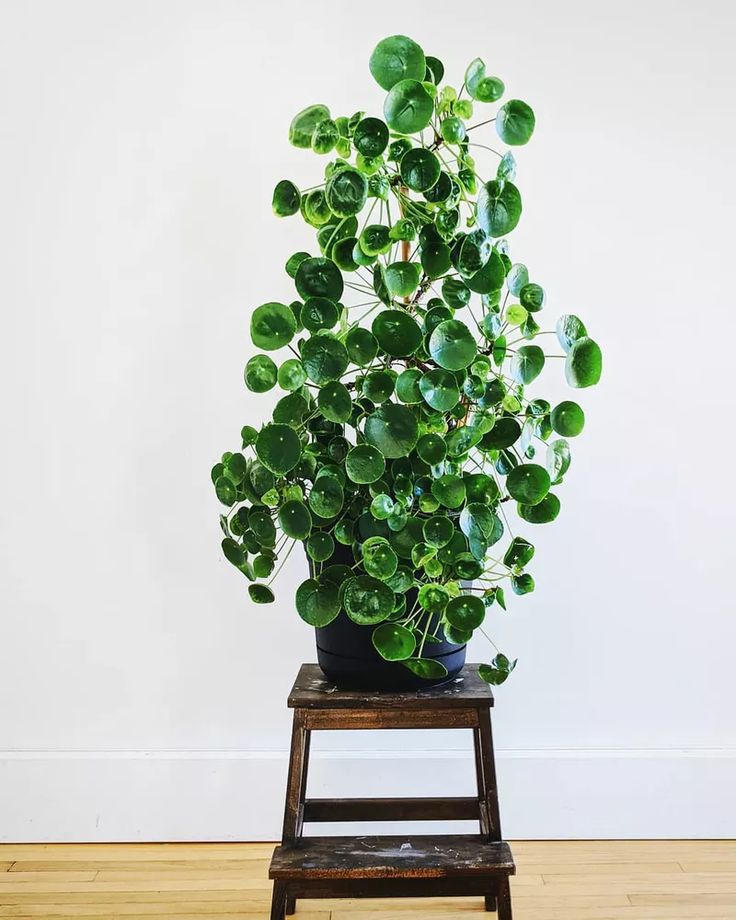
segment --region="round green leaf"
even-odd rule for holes
[[[337,338],[328,333],[320,333],[313,336],[304,342],[301,348],[302,363],[309,379],[320,386],[337,379],[344,373],[348,366],[349,360],[346,348]]]
[[[454,115],[443,119],[440,126],[440,132],[444,141],[450,144],[460,144],[466,139],[466,129],[462,120]]]
[[[479,57],[471,62],[466,71],[465,78],[465,85],[471,98],[487,103],[496,102],[504,93],[504,84],[499,78],[486,76],[485,64]]]
[[[368,182],[364,174],[352,167],[344,167],[339,169],[331,175],[326,184],[325,193],[329,206],[333,213],[340,217],[348,217],[359,213],[365,204],[368,192]]]
[[[326,106],[318,104],[309,106],[294,116],[289,129],[289,140],[292,145],[301,148],[307,148],[311,147],[313,133],[316,126],[321,122],[330,118],[330,111]]]
[[[393,459],[408,456],[415,446],[418,439],[418,423],[414,411],[404,406],[389,403],[380,407],[367,418],[365,425],[365,438],[368,443],[379,450],[386,459]]]
[[[378,350],[378,344],[373,334],[369,330],[355,325],[348,333],[345,339],[345,344],[350,360],[359,366],[367,366],[373,361],[377,354]]]
[[[482,624],[485,617],[485,606],[481,598],[467,593],[451,599],[446,606],[444,613],[445,619],[454,627],[466,630],[474,630]]]
[[[384,116],[389,128],[401,134],[412,134],[420,132],[429,125],[434,109],[434,103],[432,97],[422,83],[415,79],[403,79],[393,85],[384,103]]]
[[[331,475],[322,475],[316,479],[309,494],[308,501],[310,508],[320,518],[331,518],[337,515],[343,506],[344,496],[343,490],[338,479]]]
[[[496,420],[493,428],[483,436],[480,447],[485,450],[504,449],[509,447],[515,443],[521,435],[521,427],[515,418],[505,416]]]
[[[355,622],[361,625],[374,625],[386,620],[391,614],[395,600],[395,594],[388,585],[377,579],[366,575],[351,578],[345,585],[343,603],[348,616]]]
[[[569,445],[567,441],[563,439],[557,439],[548,446],[546,454],[546,467],[550,475],[553,484],[560,482],[570,466],[571,461],[571,457]]]
[[[429,353],[439,366],[448,370],[460,370],[469,366],[473,361],[477,353],[476,342],[470,331],[462,321],[452,319],[441,322],[432,332],[429,342]]]
[[[423,529],[424,539],[430,546],[439,547],[447,545],[451,540],[455,531],[454,523],[444,515],[437,515],[430,518],[424,522]]]
[[[410,150],[403,156],[400,162],[400,172],[404,184],[414,191],[423,192],[433,187],[439,178],[441,170],[440,161],[434,153],[425,148],[418,147]]]
[[[214,482],[216,496],[221,503],[229,507],[235,503],[237,496],[237,489],[235,484],[227,476],[219,476]]]
[[[541,348],[535,345],[519,347],[511,362],[511,372],[515,381],[522,384],[529,384],[540,374],[544,366],[545,360],[544,354]]]
[[[268,424],[262,428],[258,436],[255,447],[259,459],[265,468],[276,475],[284,475],[296,466],[301,456],[301,443],[297,434],[291,426],[284,424]]]
[[[403,261],[393,263],[386,268],[384,274],[386,286],[391,297],[409,297],[419,285],[420,272],[419,268],[415,263]]]
[[[390,231],[387,226],[380,224],[372,224],[365,227],[362,231],[359,238],[360,247],[365,254],[372,256],[386,253],[390,249],[392,242],[390,236]]]
[[[459,508],[463,503],[466,497],[466,489],[465,484],[459,476],[452,474],[444,474],[432,483],[431,491],[435,498],[444,506],[453,509]]]
[[[279,366],[277,377],[279,386],[288,391],[295,391],[301,388],[306,381],[307,376],[302,364],[298,359],[292,358],[285,361]]]
[[[318,405],[322,415],[331,422],[342,423],[350,418],[352,410],[352,401],[349,391],[342,383],[335,381],[330,381],[321,388],[318,395]]]
[[[560,502],[557,496],[550,492],[545,497],[542,501],[535,505],[527,505],[519,503],[517,509],[519,516],[528,522],[536,524],[547,523],[555,520],[559,513],[560,507]]]
[[[306,543],[306,550],[309,557],[316,562],[323,562],[332,556],[335,550],[335,544],[331,534],[324,532],[318,531],[310,535]]]
[[[331,259],[320,257],[313,258],[309,257],[301,262],[296,272],[295,283],[299,295],[304,299],[312,297],[320,297],[325,298],[335,303],[339,301],[344,289],[342,274],[335,264]]]
[[[339,593],[337,586],[328,582],[322,583],[314,579],[306,579],[296,590],[296,607],[301,618],[314,627],[325,627],[337,617],[340,608]]]
[[[424,80],[426,69],[426,60],[422,48],[415,42],[406,36],[396,35],[381,40],[372,52],[369,63],[370,72],[378,84],[385,90],[391,90],[393,86],[401,80],[410,79],[416,81]]]
[[[501,289],[506,277],[504,265],[499,254],[494,248],[491,252],[486,264],[470,277],[465,279],[465,283],[470,290],[476,293],[485,294]]]
[[[449,245],[440,240],[432,240],[422,247],[420,251],[420,259],[422,267],[428,276],[432,279],[436,279],[442,276],[450,269],[451,263],[451,257]]]
[[[578,317],[572,314],[561,315],[556,324],[556,332],[559,343],[565,352],[569,353],[574,343],[587,335],[586,327]]]
[[[272,208],[275,215],[281,217],[291,216],[299,211],[301,199],[299,190],[295,184],[289,180],[281,180],[275,187],[272,199]]]
[[[274,597],[272,590],[268,586],[261,584],[250,584],[248,590],[251,600],[259,604],[264,604],[273,603]]]
[[[593,386],[599,382],[602,371],[602,353],[598,344],[589,337],[585,336],[576,340],[572,345],[567,356],[565,367],[566,378],[569,385],[578,388]]]
[[[389,139],[389,130],[385,123],[380,119],[372,117],[368,117],[361,120],[356,127],[353,136],[353,143],[357,151],[366,157],[376,157],[381,155],[387,147]]]
[[[501,237],[511,232],[518,224],[522,211],[521,195],[515,185],[508,181],[491,180],[482,186],[478,195],[476,206],[476,213],[478,224],[490,237]]]
[[[529,313],[538,312],[543,309],[545,301],[545,293],[542,287],[535,283],[527,283],[521,289],[519,293],[521,304]]]
[[[245,382],[248,389],[254,392],[259,393],[265,392],[271,389],[275,385],[277,378],[277,370],[276,365],[271,358],[266,355],[255,355],[247,362],[244,373]]]
[[[285,535],[293,539],[304,540],[309,536],[312,525],[312,519],[308,507],[300,500],[291,500],[284,503],[278,513],[279,526]]]
[[[431,466],[441,463],[445,458],[447,454],[447,449],[445,441],[440,435],[434,433],[430,433],[421,437],[418,442],[416,450],[418,455],[423,461]]]
[[[372,322],[372,332],[381,348],[389,355],[393,357],[406,357],[414,353],[421,343],[422,339],[421,329],[415,320],[405,310],[383,310]]]
[[[446,412],[456,406],[460,398],[460,393],[455,376],[449,371],[441,369],[435,369],[424,374],[419,382],[420,391],[427,404],[438,411]]]
[[[370,575],[384,581],[394,575],[398,566],[398,558],[388,541],[384,537],[377,536],[368,538],[362,545],[362,559],[365,570]]]
[[[520,464],[509,472],[506,482],[507,489],[512,498],[525,505],[537,505],[547,494],[551,484],[549,474],[545,468],[537,464]]]
[[[294,427],[298,427],[302,422],[307,413],[309,408],[306,400],[300,393],[294,392],[279,400],[276,405],[273,412],[273,420],[277,423]]]
[[[411,404],[421,403],[422,399],[421,393],[419,389],[419,382],[423,373],[419,369],[415,368],[407,368],[398,377],[396,383],[396,393],[399,400],[404,403]]]
[[[401,663],[419,678],[430,680],[438,680],[448,675],[447,669],[439,660],[428,658],[416,658],[407,660]]]
[[[395,623],[382,623],[372,632],[372,641],[375,648],[384,659],[390,661],[401,661],[409,658],[415,650],[416,642],[413,632],[406,628]]]
[[[395,372],[385,371],[375,371],[368,374],[363,380],[362,389],[363,395],[368,399],[377,404],[386,401],[394,393],[396,382]]]
[[[497,112],[495,124],[498,135],[504,143],[514,146],[526,144],[531,137],[535,126],[535,117],[531,108],[521,100],[508,100]]]
[[[275,350],[288,344],[292,339],[296,331],[296,319],[290,308],[283,304],[276,302],[270,302],[257,307],[254,311],[251,318],[250,329],[251,338],[256,347],[269,351]]]
[[[348,452],[345,462],[345,468],[348,478],[357,484],[370,484],[380,479],[385,470],[385,460],[383,454],[373,446],[366,444],[362,444],[353,448]]]
[[[301,308],[300,313],[300,318],[303,325],[309,332],[316,332],[322,329],[330,329],[336,324],[338,317],[338,309],[336,304],[327,298],[319,297],[308,297]]]
[[[311,140],[311,147],[316,153],[324,155],[334,149],[339,137],[339,132],[336,123],[330,119],[325,119],[317,124],[313,132]]]
[[[576,403],[572,401],[563,401],[556,406],[552,411],[550,415],[550,419],[553,429],[560,435],[564,437],[574,437],[580,434],[584,428],[585,418],[582,408]]]
[[[483,558],[488,548],[499,540],[503,534],[503,526],[501,522],[488,505],[481,503],[470,503],[462,510],[459,521],[461,530],[468,539],[472,555],[479,559]]]

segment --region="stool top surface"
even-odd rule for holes
[[[288,698],[288,707],[293,708],[322,709],[377,709],[422,710],[479,707],[493,706],[493,696],[490,686],[478,675],[478,664],[466,664],[460,673],[445,684],[420,690],[381,691],[377,690],[343,689],[326,677],[317,664],[302,664]]]

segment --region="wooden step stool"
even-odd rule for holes
[[[512,920],[509,877],[516,872],[510,849],[501,836],[490,713],[493,698],[489,685],[478,676],[478,665],[467,665],[458,676],[443,686],[421,691],[377,692],[338,689],[315,664],[303,664],[287,701],[294,712],[282,841],[275,849],[268,876],[274,880],[271,920],[279,920],[294,912],[297,898],[416,897],[484,895],[486,911],[498,911],[499,920]],[[311,730],[388,729],[430,729],[471,729],[473,733],[478,794],[471,797],[317,799],[305,798]],[[479,820],[480,834],[346,837],[303,837],[303,822],[355,821],[459,820]]]

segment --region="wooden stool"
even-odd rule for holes
[[[486,911],[498,911],[499,920],[512,920],[509,877],[516,872],[510,849],[501,836],[490,713],[493,698],[489,685],[478,676],[478,665],[467,665],[458,676],[443,686],[421,691],[378,692],[337,689],[314,664],[303,664],[287,702],[294,712],[282,842],[274,851],[268,877],[274,880],[271,919],[280,920],[294,912],[296,898],[416,897],[484,895]],[[478,794],[471,797],[317,799],[305,798],[311,730],[388,729],[430,729],[471,729],[473,733]],[[358,821],[458,820],[478,819],[481,834],[348,837],[302,837],[303,822]]]

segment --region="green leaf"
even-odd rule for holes
[[[392,242],[390,236],[390,231],[387,226],[380,224],[372,224],[365,227],[362,231],[359,238],[360,247],[365,254],[372,256],[386,253],[390,249]]]
[[[475,340],[469,329],[462,321],[452,319],[441,322],[432,332],[429,343],[429,353],[439,366],[448,370],[460,370],[469,366],[473,361],[477,353],[477,348]]]
[[[227,537],[221,541],[221,547],[227,560],[237,567],[240,567],[246,561],[246,555],[241,545],[231,538]]]
[[[301,198],[299,190],[295,184],[289,180],[281,180],[276,185],[273,193],[272,202],[272,208],[275,215],[281,217],[291,216],[299,211],[300,207]]]
[[[302,364],[298,359],[292,358],[283,362],[278,370],[277,378],[279,386],[283,389],[292,392],[300,389],[306,381],[307,376]]]
[[[451,372],[441,369],[437,369],[424,373],[419,383],[420,392],[427,404],[439,411],[446,412],[456,406],[460,398],[460,394],[455,376]]]
[[[545,293],[542,287],[535,283],[527,283],[521,289],[519,293],[521,304],[529,313],[533,313],[538,312],[543,309],[545,301]]]
[[[353,448],[348,452],[345,462],[345,467],[348,478],[359,484],[368,484],[378,481],[385,471],[385,460],[383,454],[376,448],[366,443]]]
[[[256,308],[251,316],[250,331],[251,338],[256,347],[269,351],[275,350],[288,344],[292,339],[296,331],[296,320],[294,314],[286,305],[276,302],[269,302]]]
[[[536,464],[520,464],[510,471],[507,477],[506,484],[507,489],[512,498],[525,505],[538,505],[547,494],[551,484],[549,474],[545,468]]]
[[[309,379],[320,386],[337,379],[344,373],[348,366],[349,358],[345,346],[335,337],[328,333],[318,333],[305,341],[301,347],[302,363]]]
[[[318,406],[324,418],[336,423],[343,423],[350,418],[352,411],[352,401],[349,391],[342,383],[335,381],[330,381],[321,388],[318,395]]]
[[[272,590],[268,586],[261,584],[253,584],[248,586],[248,591],[251,599],[256,603],[263,604],[273,603],[274,597]]]
[[[515,296],[519,296],[521,289],[529,282],[529,277],[527,267],[521,263],[517,263],[511,266],[507,275],[506,281],[509,292]]]
[[[420,273],[419,268],[415,263],[404,261],[391,263],[385,270],[385,282],[391,297],[408,297],[414,292],[419,283]]]
[[[453,522],[446,515],[435,515],[424,522],[423,527],[423,533],[425,541],[431,546],[439,548],[448,544],[452,539],[455,530]]]
[[[525,520],[530,523],[537,524],[552,522],[558,516],[560,509],[560,502],[556,495],[550,492],[545,497],[542,501],[535,505],[527,505],[519,503],[517,507],[518,514]]]
[[[482,186],[478,195],[476,206],[476,214],[478,225],[491,237],[502,237],[511,232],[518,224],[522,211],[522,203],[521,196],[517,188],[509,181],[492,180]]]
[[[375,648],[384,659],[390,661],[402,661],[409,658],[415,650],[416,642],[413,632],[406,628],[395,623],[382,623],[372,632],[372,641]]]
[[[325,105],[317,104],[307,107],[294,116],[289,129],[289,141],[293,146],[301,148],[310,148],[315,127],[321,122],[330,118],[330,111]]]
[[[343,603],[348,616],[355,622],[361,625],[375,625],[385,620],[391,615],[396,597],[390,587],[383,582],[367,575],[350,578],[345,585]]]
[[[460,646],[467,644],[472,637],[472,631],[470,630],[459,629],[446,623],[443,627],[444,636],[449,643]]]
[[[446,507],[453,509],[459,508],[464,503],[466,496],[466,489],[464,481],[458,476],[453,474],[444,474],[432,483],[431,492],[440,503]]]
[[[301,618],[314,627],[324,627],[334,620],[338,615],[340,609],[339,592],[337,586],[328,582],[322,583],[314,579],[308,579],[301,583],[296,592],[296,608]]]
[[[367,539],[362,545],[362,561],[367,574],[384,581],[394,575],[398,566],[398,558],[388,541],[384,537],[376,536]]]
[[[445,608],[444,617],[451,625],[463,630],[474,630],[482,624],[485,617],[485,607],[481,598],[470,594],[465,594],[451,599]]]
[[[422,402],[422,396],[419,387],[419,382],[422,376],[422,372],[417,368],[408,368],[401,372],[396,382],[396,393],[399,400],[404,403],[409,404],[416,404]]]
[[[252,392],[260,393],[268,391],[275,385],[277,378],[277,369],[276,365],[271,358],[266,355],[255,355],[247,362],[244,373],[244,377],[246,385]]]
[[[587,335],[586,327],[578,317],[572,314],[561,315],[556,324],[556,332],[559,343],[565,352],[569,353],[574,343]]]
[[[368,117],[361,120],[356,127],[353,136],[353,143],[357,151],[366,157],[378,157],[383,153],[388,145],[389,137],[389,131],[387,126],[380,118]]]
[[[344,500],[343,490],[338,479],[331,475],[321,475],[314,482],[308,498],[308,502],[311,509],[316,515],[322,518],[331,518],[337,515],[342,508]]]
[[[559,483],[562,479],[570,466],[571,458],[569,444],[565,439],[557,439],[548,446],[546,454],[546,467],[550,475],[553,484]]]
[[[377,404],[385,401],[393,395],[395,389],[396,381],[395,372],[391,371],[375,371],[366,375],[362,384],[362,393],[368,399]]]
[[[521,435],[521,427],[515,418],[505,416],[498,419],[491,430],[483,436],[480,447],[485,450],[496,450],[508,448],[516,442]]]
[[[350,361],[359,366],[367,366],[374,360],[378,352],[378,344],[373,334],[369,330],[356,326],[350,329],[345,339],[345,344]]]
[[[295,284],[299,295],[305,300],[311,297],[320,297],[325,298],[335,303],[339,301],[344,289],[344,284],[341,272],[332,260],[324,257],[310,258],[301,261],[296,273]]]
[[[471,98],[487,103],[495,102],[502,97],[505,88],[503,83],[499,78],[486,76],[485,64],[479,57],[471,62],[466,71],[465,78],[465,85]]]
[[[362,209],[366,202],[368,193],[368,181],[363,173],[353,167],[343,167],[334,172],[327,181],[325,188],[325,193],[328,204],[333,213],[340,217],[348,217],[359,213]]]
[[[299,392],[294,392],[283,398],[278,401],[273,412],[273,421],[279,424],[289,425],[295,428],[300,426],[309,409],[306,399]]]
[[[492,665],[480,665],[479,670],[479,676],[488,683],[492,685],[499,685],[503,683],[514,669],[516,665],[516,660],[510,662],[506,656],[499,653],[493,660]]]
[[[339,133],[336,123],[330,119],[325,119],[317,124],[312,134],[311,143],[312,150],[318,154],[325,155],[334,149],[339,137]]]
[[[466,139],[467,133],[464,123],[461,118],[454,116],[450,116],[443,119],[440,126],[440,132],[444,141],[449,144],[460,144]]]
[[[338,320],[338,309],[336,304],[324,297],[308,297],[301,308],[300,313],[300,318],[303,325],[308,331],[313,333],[323,329],[332,329]]]
[[[246,425],[241,428],[242,447],[244,448],[251,445],[254,445],[257,438],[258,431],[252,426]]]
[[[426,148],[418,147],[410,150],[403,156],[400,162],[400,174],[405,185],[414,191],[421,192],[426,191],[436,184],[441,172],[440,162],[436,155]]]
[[[447,448],[444,439],[438,434],[431,433],[422,436],[419,440],[416,448],[418,456],[426,463],[430,465],[435,465],[441,463],[445,458],[447,454]]]
[[[404,35],[395,35],[381,40],[377,45],[371,55],[369,63],[370,72],[378,84],[385,90],[390,90],[400,81],[409,79],[415,81],[420,81],[424,80],[427,65],[423,50],[416,42]]]
[[[535,117],[531,108],[521,100],[509,100],[498,110],[495,123],[497,132],[503,142],[512,146],[522,145],[527,143],[531,137],[535,126]]]
[[[259,434],[255,445],[257,454],[261,462],[268,470],[277,475],[284,475],[296,466],[301,455],[301,443],[297,434],[291,426],[283,424],[269,424],[264,426]]]
[[[412,134],[420,132],[429,125],[434,109],[434,103],[432,97],[422,83],[415,79],[403,79],[393,85],[384,103],[384,116],[389,128],[401,134]]]
[[[550,415],[550,421],[555,432],[564,437],[574,437],[580,434],[584,428],[585,418],[582,408],[576,403],[572,401],[564,401],[555,406]]]
[[[389,355],[393,357],[406,357],[413,354],[422,342],[422,331],[416,321],[404,310],[393,309],[380,312],[372,322],[372,332],[381,348]]]
[[[293,539],[304,540],[309,536],[312,525],[312,518],[309,510],[303,502],[298,500],[291,500],[284,503],[278,513],[279,526],[285,535]]]
[[[451,263],[451,257],[449,245],[440,240],[433,240],[421,247],[420,254],[420,259],[423,269],[430,279],[436,279],[442,276],[450,269]]]
[[[535,588],[535,583],[531,574],[527,573],[516,575],[511,577],[511,587],[515,594],[522,595],[533,592]]]
[[[602,371],[602,352],[597,343],[585,335],[573,342],[567,357],[565,367],[565,373],[568,384],[573,387],[580,388],[592,386],[599,382]]]
[[[510,567],[522,568],[533,558],[535,550],[534,546],[522,537],[514,537],[503,558],[504,564]]]
[[[478,559],[483,559],[488,547],[499,541],[503,534],[503,525],[488,505],[480,503],[469,503],[461,512],[459,521],[461,530],[468,539],[472,554]]]
[[[520,346],[513,358],[511,365],[511,372],[514,379],[517,383],[528,384],[532,382],[541,372],[545,363],[545,357],[541,347],[534,345]]]
[[[495,291],[499,291],[502,287],[506,276],[503,262],[499,254],[496,250],[492,250],[486,264],[474,274],[470,277],[465,279],[465,283],[470,290],[476,293],[485,294]]]
[[[461,280],[456,278],[447,278],[443,281],[442,288],[442,295],[448,306],[454,309],[460,309],[469,303],[471,296],[470,288]]]
[[[437,680],[447,676],[448,674],[447,668],[438,660],[429,658],[416,658],[407,660],[402,662],[403,666],[407,668],[417,676],[423,679],[428,679]]]
[[[306,543],[306,550],[309,558],[317,562],[323,562],[331,558],[335,550],[335,544],[333,538],[330,533],[317,531],[310,536]]]
[[[404,406],[389,403],[380,407],[367,418],[365,425],[365,435],[366,441],[381,452],[385,458],[390,459],[407,456],[416,445],[418,438],[418,423],[415,413],[410,409]]]

